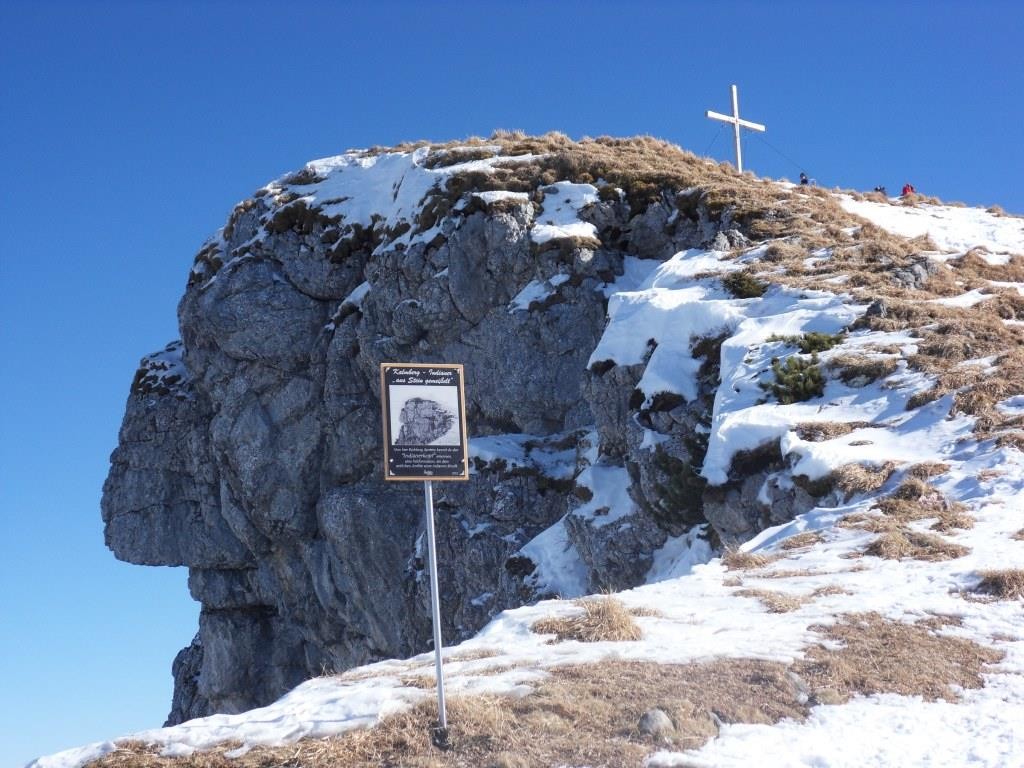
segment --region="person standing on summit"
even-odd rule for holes
[[[904,184],[901,192],[901,196],[905,197],[909,195],[916,194],[916,190],[913,185],[908,182]]]

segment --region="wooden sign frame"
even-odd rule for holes
[[[386,481],[465,481],[469,479],[468,444],[465,410],[464,371],[462,364],[380,363],[383,441],[384,445],[384,476]]]

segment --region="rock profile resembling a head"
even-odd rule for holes
[[[405,402],[400,413],[399,419],[402,425],[395,442],[398,445],[428,445],[447,433],[456,419],[453,413],[438,402],[426,398],[414,397]]]

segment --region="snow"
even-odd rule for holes
[[[29,764],[28,768],[76,768],[98,759],[116,750],[117,746],[115,742],[107,741],[91,744],[66,750],[49,756],[41,757]]]
[[[631,482],[627,471],[624,467],[595,465],[587,468],[576,478],[577,484],[590,490],[592,494],[591,499],[575,509],[572,515],[589,520],[594,527],[604,527],[632,514],[637,510],[629,494]]]
[[[537,565],[526,581],[540,592],[559,595],[564,598],[573,598],[586,594],[588,585],[588,572],[574,545],[569,541],[564,519],[545,530],[520,550],[520,554],[532,560]]]
[[[578,214],[584,206],[597,202],[599,198],[597,188],[590,184],[579,184],[566,181],[562,181],[544,189],[545,194],[542,212],[537,216],[535,225],[531,230],[530,237],[533,242],[540,244],[556,239],[572,238],[576,239],[589,238],[596,239],[597,231],[595,225],[580,220]]]
[[[342,306],[349,305],[360,308],[365,297],[370,291],[371,287],[369,283],[364,281],[351,291],[342,302]]]
[[[994,288],[1015,290],[1019,294],[1024,295],[1024,283],[1019,282],[989,281]]]
[[[863,200],[858,201],[847,195],[838,195],[838,200],[845,210],[859,216],[892,233],[911,238],[928,235],[941,251],[962,253],[980,246],[990,253],[981,255],[992,263],[1005,263],[1011,255],[1024,254],[1024,218],[998,216],[978,208],[923,204],[912,206]]]
[[[783,455],[797,458],[792,470],[794,475],[805,475],[812,480],[819,479],[837,467],[853,462],[868,463],[878,466],[888,461],[910,464],[944,459],[957,450],[957,445],[971,436],[975,418],[966,416],[950,417],[953,395],[949,395],[912,412],[903,414],[887,421],[885,427],[872,427],[857,429],[839,438],[821,442],[805,442],[792,432],[787,432],[783,437],[781,448]]]
[[[491,190],[493,191],[477,192],[473,193],[473,196],[483,201],[484,203],[489,205],[496,202],[508,200],[519,202],[525,202],[529,200],[529,194],[521,192],[514,192],[502,190]]]
[[[532,304],[542,302],[547,298],[555,293],[557,287],[571,279],[569,274],[559,273],[545,280],[533,280],[524,287],[512,300],[509,305],[509,312],[524,311],[529,309]]]
[[[149,391],[165,388],[180,398],[192,399],[191,389],[188,387],[191,377],[184,363],[184,346],[182,340],[175,340],[166,345],[164,349],[146,356],[140,361],[139,370],[142,374],[138,383]]]
[[[981,302],[994,297],[993,294],[984,292],[982,289],[974,289],[958,296],[950,297],[946,297],[932,300],[930,302],[952,307],[965,308],[971,307]]]
[[[1024,701],[1024,688],[1019,677],[990,676],[984,693],[969,690],[960,703],[930,702],[888,694],[858,698],[843,706],[818,706],[804,723],[786,720],[775,726],[739,724],[724,724],[720,737],[696,752],[678,753],[659,752],[647,759],[647,768],[682,766],[689,768],[747,768],[752,765],[769,765],[775,768],[865,768],[869,766],[928,766],[932,768],[961,768],[965,766],[1011,768],[1024,758],[1024,731],[1020,727],[1023,711],[1017,706],[1007,706],[1006,701]]]
[[[678,537],[670,537],[662,547],[654,553],[652,565],[646,577],[646,583],[654,583],[687,575],[698,565],[704,564],[712,559],[713,551],[705,537],[707,525],[696,526]]]
[[[1017,395],[999,402],[995,406],[998,411],[1008,416],[1024,416],[1024,395]]]
[[[623,259],[623,274],[617,277],[614,281],[604,284],[602,289],[605,295],[610,297],[614,293],[636,291],[648,280],[652,273],[661,268],[663,263],[655,260],[638,258],[626,255]]]
[[[527,154],[512,156],[501,155],[434,168],[425,167],[424,162],[432,152],[428,146],[409,152],[390,152],[375,154],[353,151],[341,155],[324,158],[307,163],[306,169],[322,179],[312,184],[289,184],[289,174],[265,188],[271,194],[289,192],[299,197],[285,205],[304,204],[328,217],[340,217],[340,227],[350,226],[395,228],[404,223],[413,223],[425,199],[431,194],[444,189],[449,177],[466,172],[492,173],[498,166],[535,161],[539,156]],[[438,224],[426,231],[417,231],[415,227],[388,241],[387,246],[428,242],[440,231]],[[486,203],[501,199],[520,199],[519,193],[495,192],[478,194]],[[262,228],[256,239],[265,238],[266,232]]]
[[[771,361],[797,352],[790,344],[769,339],[815,332],[834,334],[848,326],[864,310],[845,295],[774,287],[758,298],[738,299],[726,293],[713,276],[738,267],[721,252],[690,250],[681,252],[653,270],[636,288],[611,293],[608,308],[609,322],[588,363],[610,360],[622,366],[647,362],[638,386],[649,404],[657,393],[675,393],[692,402],[698,395],[697,377],[704,360],[692,356],[694,339],[725,334],[720,353],[720,384],[715,397],[708,448],[700,474],[713,485],[725,483],[734,455],[778,440],[783,454],[795,465],[793,472],[815,479],[846,463],[916,462],[947,454],[951,446],[970,433],[974,422],[968,418],[946,419],[951,402],[945,399],[908,414],[905,407],[911,396],[933,385],[927,376],[908,373],[902,365],[892,377],[857,388],[830,376],[822,397],[783,406],[767,395],[764,384],[772,380]],[[820,366],[845,353],[863,353],[869,345],[898,345],[911,354],[915,343],[907,333],[857,333],[848,335],[839,346],[819,355]],[[867,422],[873,427],[856,431],[841,439],[815,443],[800,440],[792,430],[796,424],[812,421]]]
[[[555,479],[571,478],[576,473],[577,461],[576,451],[572,448],[565,449],[557,446],[565,435],[539,436],[511,433],[499,435],[470,438],[469,457],[489,464],[498,461],[504,461],[509,468],[530,468],[545,476]]]

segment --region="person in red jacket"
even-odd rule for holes
[[[902,189],[901,195],[905,197],[912,194],[916,194],[916,190],[911,183],[906,183]]]

